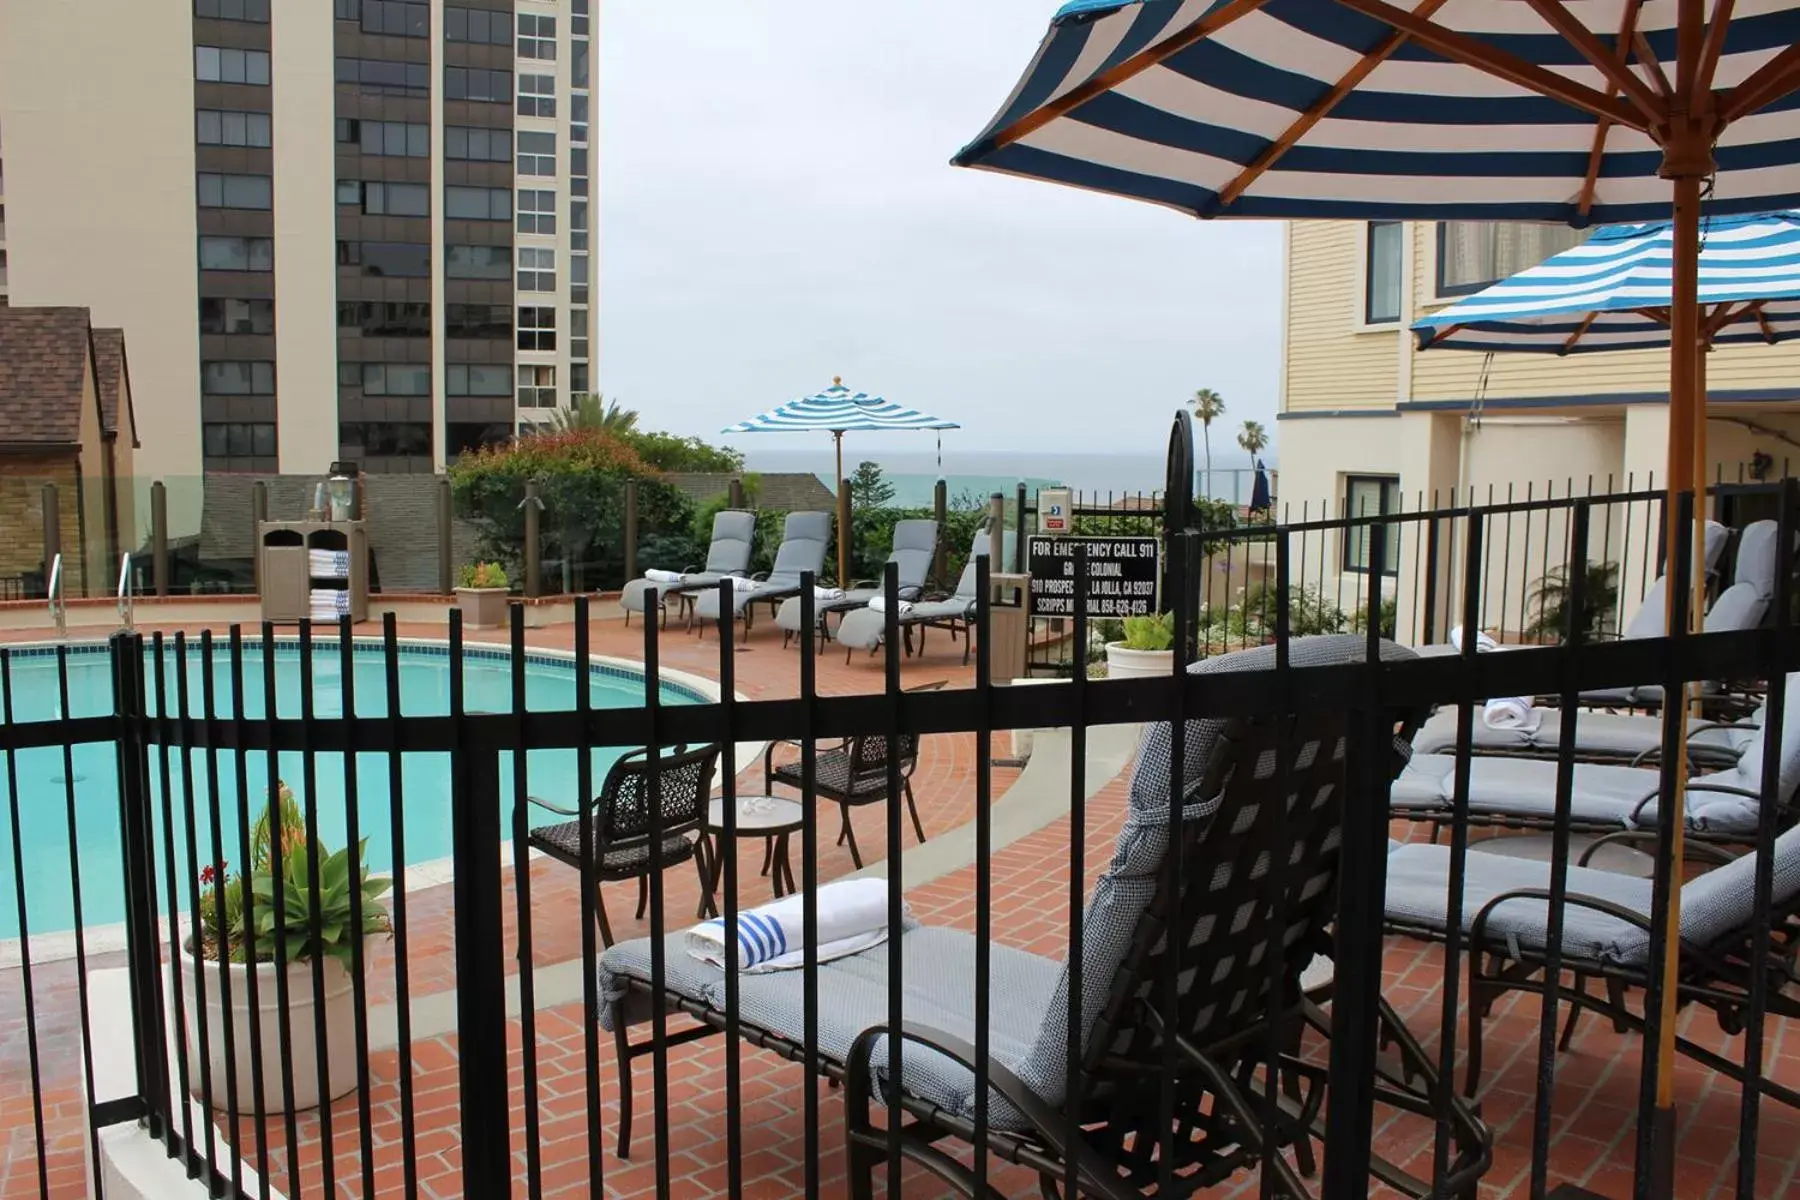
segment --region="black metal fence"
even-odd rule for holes
[[[1167,535],[1177,646],[1205,646],[1203,563],[1239,545],[1267,548],[1269,612],[1242,657],[1211,651],[1191,674],[1013,688],[989,678],[985,653],[966,684],[915,693],[892,569],[880,691],[826,695],[807,611],[789,697],[738,699],[736,625],[719,621],[716,701],[646,687],[639,703],[600,705],[586,609],[573,627],[572,682],[545,685],[516,608],[503,685],[471,682],[474,656],[453,613],[441,689],[409,687],[392,617],[377,644],[302,626],[298,636],[115,637],[104,654],[105,688],[87,696],[82,652],[0,650],[0,766],[6,771],[25,1060],[9,1054],[7,1094],[31,1100],[28,1136],[39,1195],[73,1159],[57,1150],[58,1080],[86,1079],[80,1134],[98,1171],[100,1130],[137,1122],[216,1195],[346,1195],[751,1194],[775,1142],[793,1195],[937,1194],[1181,1195],[1260,1176],[1263,1195],[1475,1194],[1503,1125],[1529,1194],[1593,1173],[1591,1154],[1558,1154],[1559,1024],[1579,1006],[1639,1034],[1636,1148],[1620,1160],[1638,1195],[1667,1195],[1675,1159],[1664,1041],[1742,1082],[1732,1195],[1763,1195],[1786,1148],[1761,1139],[1764,1099],[1797,1100],[1768,1047],[1789,1014],[1796,883],[1784,720],[1785,674],[1797,669],[1791,555],[1784,555],[1768,619],[1752,630],[1614,640],[1593,613],[1590,564],[1644,551],[1661,498],[1647,494],[1444,509],[1229,533],[1177,527]],[[1737,788],[1752,817],[1720,830],[1680,803],[1690,735],[1682,703],[1650,729],[1647,784],[1658,807],[1619,816],[1615,841],[1642,845],[1651,881],[1597,894],[1572,830],[1585,822],[1585,692],[1654,683],[1664,697],[1751,680],[1760,731]],[[1546,771],[1516,822],[1550,834],[1549,866],[1525,876],[1472,849],[1471,829],[1493,814],[1484,700],[1520,696],[1558,705],[1561,735],[1540,748]],[[996,732],[1066,730],[1065,826],[1048,825],[1054,904],[1006,905],[1024,843],[997,844]],[[913,767],[936,739],[967,745],[968,770],[944,786],[967,819],[930,837],[969,845],[965,871],[933,883],[966,899],[966,928],[908,920]],[[1491,584],[1508,529],[1551,517],[1518,561],[1567,572],[1555,645],[1416,657],[1393,643],[1437,640],[1446,624],[1492,629],[1515,583]],[[791,972],[741,973],[749,943],[724,937],[725,970],[697,965],[679,937],[710,899],[730,930],[785,867],[801,894],[801,963]],[[840,961],[820,952],[820,886],[845,865],[833,841],[861,812],[885,862],[885,943]],[[1322,639],[1297,637],[1313,545],[1327,539],[1396,569],[1360,572],[1354,602],[1369,614],[1402,596],[1395,622]],[[1475,1108],[1482,1015],[1510,990],[1538,994],[1532,1092]],[[1449,724],[1455,779],[1436,806],[1392,800],[1415,730],[1434,707]],[[130,1023],[134,1085],[103,1095],[64,1032]],[[1387,993],[1386,935],[1437,941],[1436,992],[1405,1009]],[[1091,792],[1088,753],[1098,730],[1147,723],[1127,787]],[[643,940],[601,946],[601,904],[636,880]],[[49,962],[32,917],[67,895],[74,968]],[[1716,875],[1674,971],[1664,912]],[[1426,828],[1447,836],[1440,857],[1412,856],[1390,889],[1388,839]],[[122,965],[128,1006],[90,1013],[89,970]],[[1666,1000],[1717,1014],[1726,1049],[1666,1022]],[[1792,484],[1764,489],[1785,548],[1800,530]],[[642,675],[657,681],[666,633],[643,622]],[[772,819],[760,791],[796,801],[792,826],[746,839]],[[750,743],[774,745],[774,787],[746,770]],[[573,818],[545,817],[533,800],[553,777]],[[447,841],[451,898],[419,861]],[[84,939],[116,920],[123,954],[92,952]],[[696,1145],[723,1139],[716,1171],[697,1171]],[[1691,578],[1690,546],[1678,540],[1669,573]],[[1674,589],[1675,628],[1686,629],[1690,591]],[[1419,879],[1441,865],[1436,908]],[[984,647],[991,615],[984,601],[972,621]],[[348,989],[345,1023],[323,1001]],[[288,784],[296,808],[266,807]]]

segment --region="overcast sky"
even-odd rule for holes
[[[1198,222],[1159,207],[948,166],[948,159],[992,117],[1036,47],[1056,0],[913,0],[878,6],[850,0],[607,0],[598,11],[600,278],[597,388],[642,412],[648,426],[713,436],[722,426],[829,384],[832,378],[962,423],[963,449],[1161,453],[1171,410],[1202,385],[1225,396],[1231,429],[1250,416],[1273,426],[1279,365],[1280,226],[1258,222]]]

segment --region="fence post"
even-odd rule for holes
[[[934,517],[937,529],[932,574],[934,582],[941,588],[944,584],[947,550],[946,546],[947,524],[947,481],[941,477],[935,482],[934,493]]]
[[[62,551],[58,486],[53,482],[45,482],[41,489],[42,519],[45,583],[48,589],[53,562]],[[66,595],[66,578],[64,585]]]
[[[988,540],[990,568],[995,564],[1002,562],[1004,549],[1005,503],[1004,494],[996,491],[990,495]]]
[[[1027,530],[1026,518],[1027,496],[1027,485],[1022,479],[1016,486],[1016,536],[1013,560],[1010,564],[1004,565],[1000,569],[1022,574],[1024,570],[1025,539]]]
[[[522,504],[524,511],[524,595],[528,598],[537,598],[540,592],[541,556],[540,520],[541,506],[538,485],[534,480],[525,484],[525,495]]]
[[[499,756],[493,746],[475,745],[463,754],[452,785],[456,999],[459,1040],[463,1194],[471,1196],[507,1196],[512,1174],[507,1089],[507,1019],[503,948],[500,822],[501,798]]]
[[[455,581],[454,572],[452,530],[452,493],[448,475],[439,475],[435,503],[438,551],[438,574],[439,592],[447,596],[453,593]]]
[[[261,531],[260,526],[268,520],[268,487],[266,481],[256,480],[252,489],[251,539],[254,587],[257,594],[261,595],[263,580],[262,576]]]
[[[168,530],[166,486],[162,480],[155,480],[152,485],[150,494],[151,506],[151,537],[153,584],[155,595],[168,596],[170,587]]]
[[[639,541],[638,524],[638,480],[629,478],[625,483],[624,502],[624,524],[623,573],[625,582],[637,578],[637,553]]]
[[[730,508],[740,510],[745,507],[745,492],[741,477],[734,477],[729,481],[728,494],[728,504]]]
[[[144,646],[140,634],[122,631],[113,636],[111,651],[116,706],[121,729],[117,742],[119,791],[127,941],[127,974],[133,1024],[138,1086],[137,1100],[153,1137],[164,1136],[170,1092],[165,1038],[155,873],[155,844],[142,724],[145,715]]]

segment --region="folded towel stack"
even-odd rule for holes
[[[309,551],[309,571],[311,576],[317,578],[347,578],[350,571],[350,556],[348,552],[313,549]]]
[[[837,601],[844,598],[845,594],[844,590],[839,588],[814,587],[814,599],[821,602]]]
[[[817,959],[820,963],[852,955],[882,943],[888,935],[887,880],[867,878],[831,883],[817,889]],[[738,914],[736,936],[740,971],[760,973],[803,967],[805,959],[804,930],[805,897],[801,893]],[[691,928],[685,937],[686,951],[691,957],[724,969],[726,931],[724,920],[717,918]]]
[[[679,572],[656,569],[651,569],[644,572],[644,578],[649,581],[659,583],[679,583],[683,581],[684,576]]]
[[[315,621],[336,623],[340,616],[350,612],[350,594],[349,590],[329,589],[312,589],[310,595],[309,616]]]
[[[870,600],[868,606],[871,611],[885,613],[887,608],[885,596],[876,596]],[[914,607],[913,603],[908,601],[899,601],[896,611],[898,615],[904,616],[910,613]]]
[[[1498,648],[1498,644],[1491,636],[1478,629],[1475,633],[1476,648],[1478,652],[1485,652],[1494,650]],[[1449,633],[1449,642],[1459,650],[1463,650],[1463,630],[1461,626],[1455,626]]]
[[[1488,727],[1499,730],[1534,732],[1542,722],[1542,713],[1536,710],[1529,697],[1505,697],[1490,699],[1484,707],[1483,720]]]

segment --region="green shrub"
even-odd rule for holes
[[[483,589],[508,588],[510,584],[505,569],[497,562],[479,562],[465,565],[462,569],[460,579],[460,586],[473,589]]]
[[[1173,613],[1166,612],[1158,614],[1126,617],[1123,622],[1123,648],[1139,651],[1158,651],[1170,649],[1174,641]]]
[[[684,437],[664,432],[639,431],[634,429],[618,435],[620,441],[631,448],[646,465],[660,471],[679,472],[742,473],[744,465],[744,454],[738,450],[714,446],[697,437]]]
[[[1526,636],[1541,639],[1548,636],[1560,639],[1566,637],[1566,609],[1572,597],[1567,576],[1567,566],[1552,569],[1538,580],[1531,596],[1536,615],[1523,631]],[[1589,562],[1583,582],[1581,630],[1587,636],[1607,631],[1618,599],[1618,565],[1613,562]]]
[[[1391,639],[1396,636],[1397,618],[1397,599],[1389,596],[1381,603],[1379,636]],[[1350,625],[1353,632],[1364,633],[1368,632],[1368,611],[1366,605],[1357,610],[1351,619]]]

